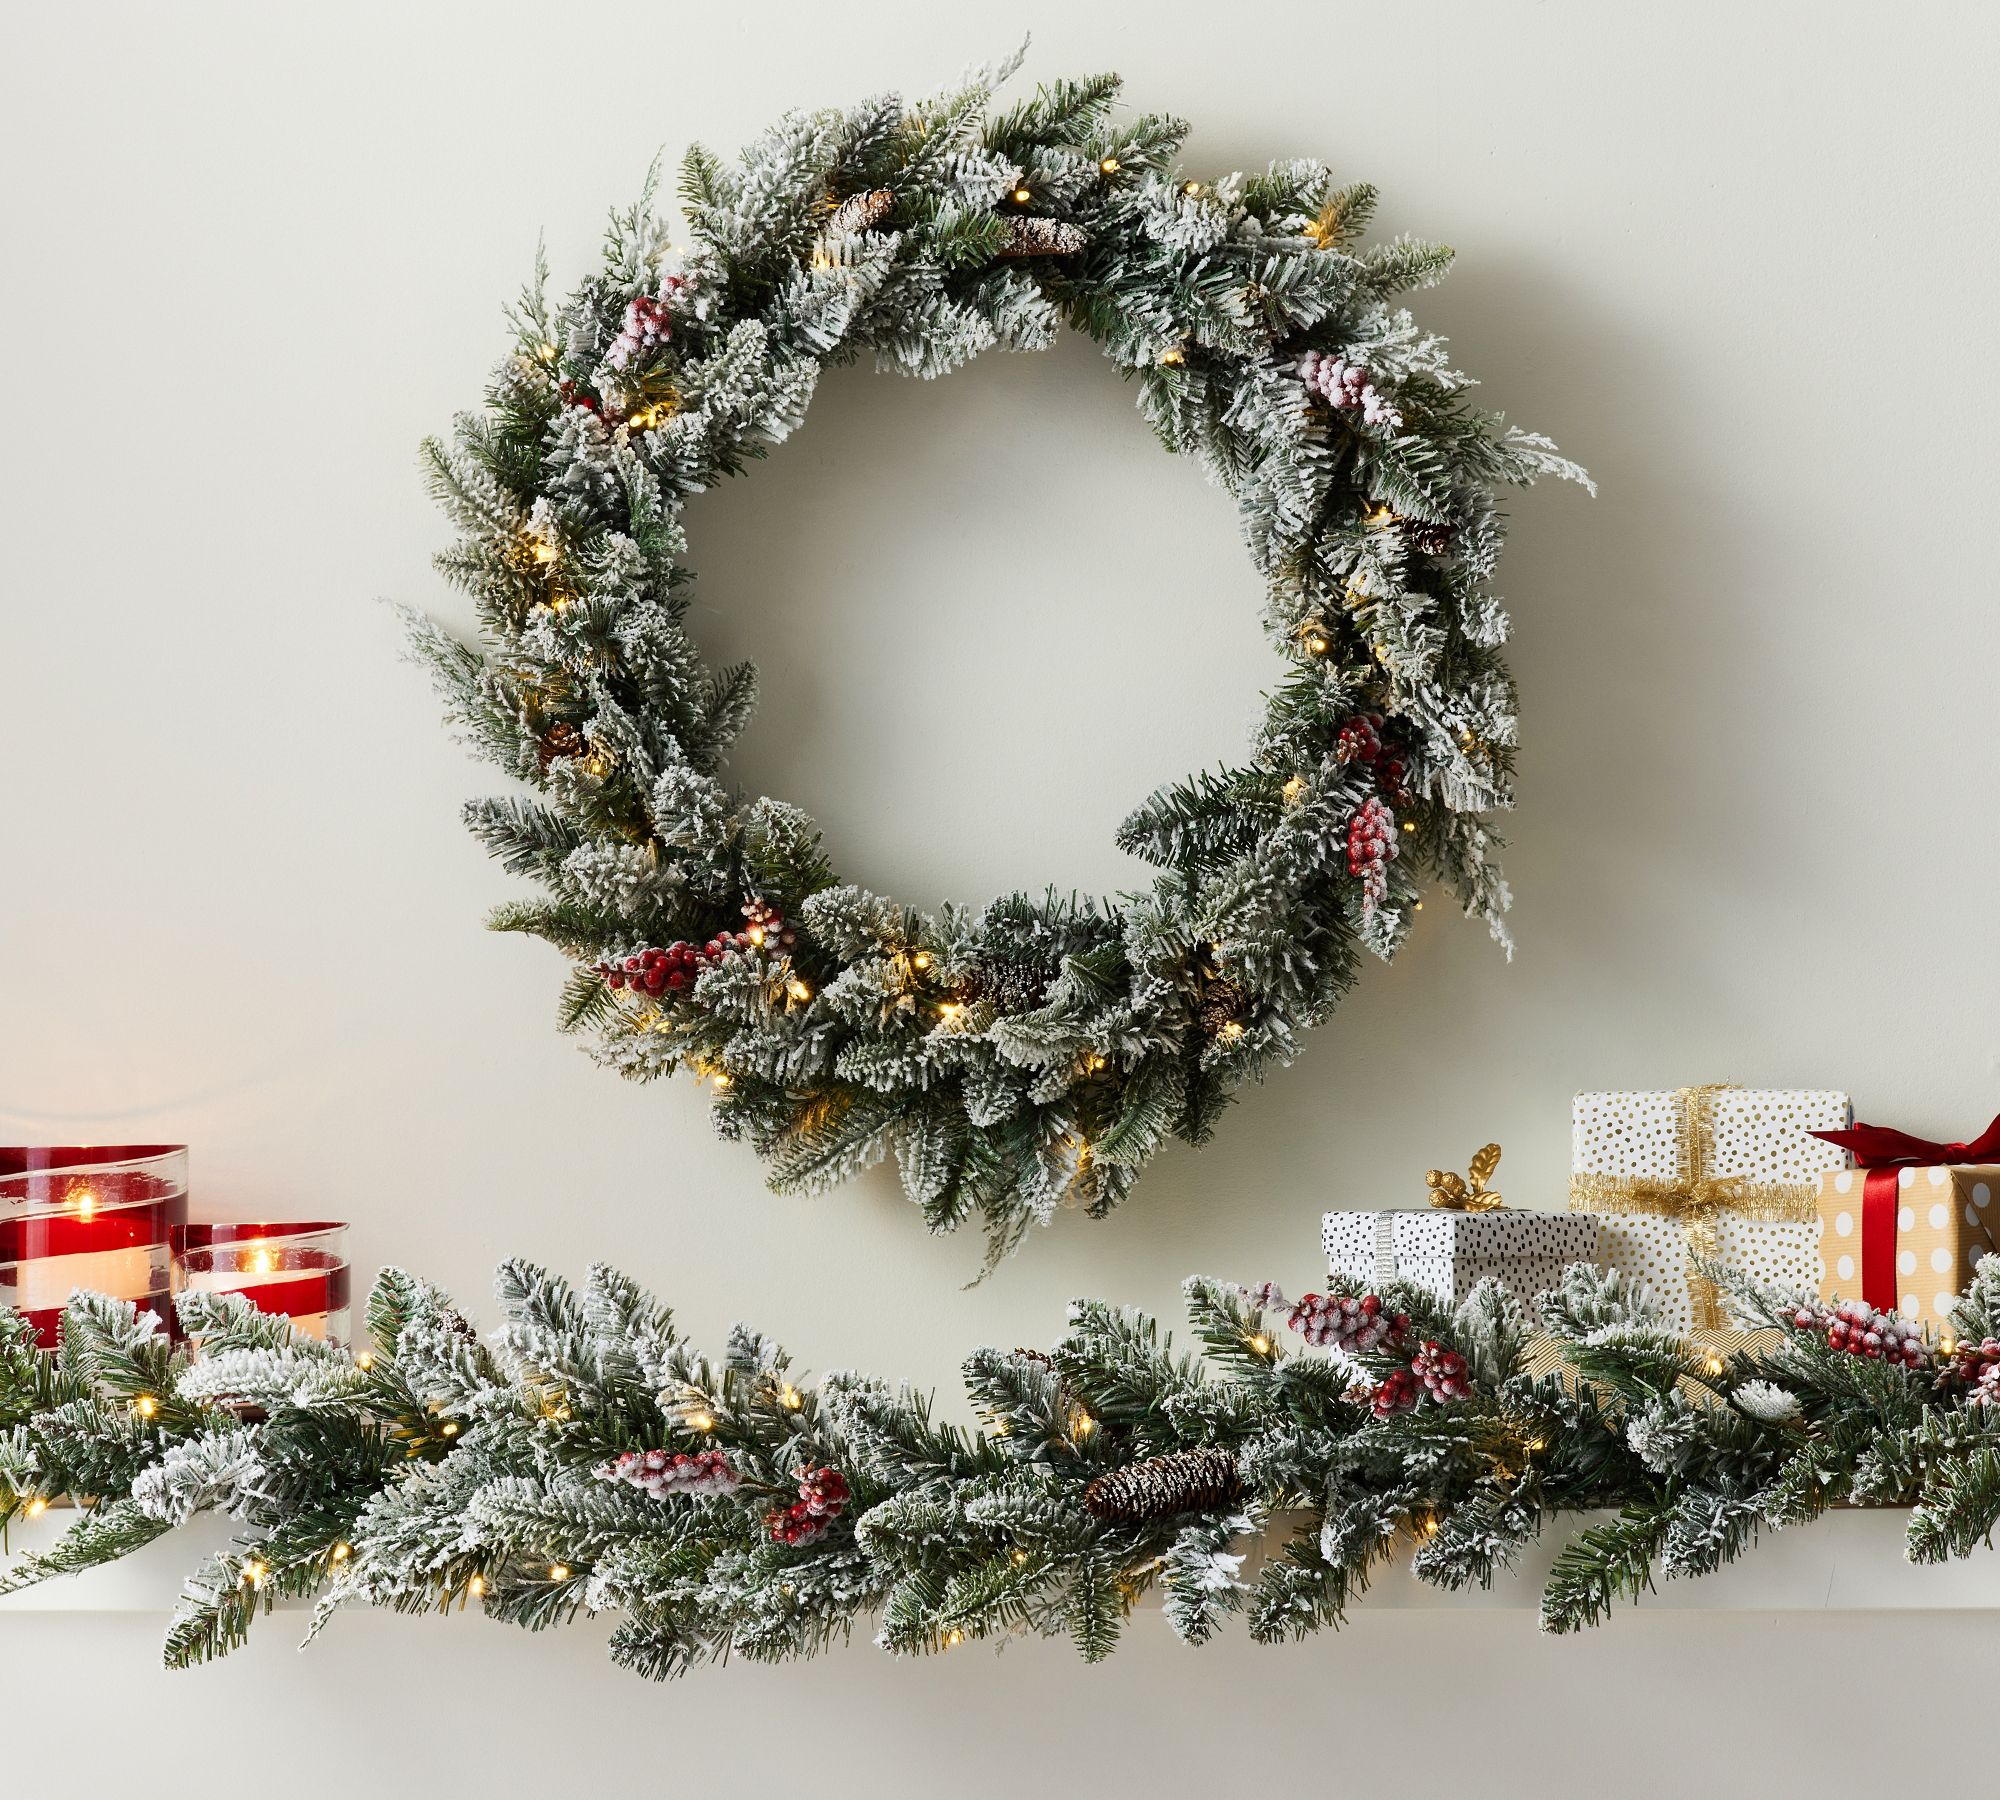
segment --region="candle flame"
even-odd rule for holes
[[[73,1190],[73,1202],[77,1219],[87,1222],[93,1218],[96,1208],[96,1198],[93,1190],[87,1186],[82,1186]]]

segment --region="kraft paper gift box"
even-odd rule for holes
[[[1896,1311],[1912,1321],[1942,1326],[1957,1295],[1970,1282],[1978,1258],[1995,1252],[2000,1223],[2000,1118],[1975,1142],[1933,1142],[1870,1124],[1830,1133],[1828,1140],[1853,1153],[1861,1167],[1822,1174],[1817,1196],[1822,1264],[1819,1292],[1825,1301],[1858,1299],[1883,1311]]]
[[[1696,1257],[1725,1264],[1763,1281],[1816,1292],[1819,1280],[1817,1193],[1820,1175],[1846,1167],[1846,1151],[1811,1134],[1846,1127],[1852,1116],[1847,1095],[1836,1091],[1756,1089],[1711,1085],[1676,1090],[1584,1093],[1574,1099],[1571,1208],[1598,1217],[1600,1261],[1645,1280],[1673,1329],[1714,1331],[1728,1324],[1714,1286],[1693,1266]]]
[[[1445,1304],[1457,1305],[1484,1276],[1496,1277],[1518,1299],[1530,1303],[1538,1292],[1554,1287],[1568,1264],[1596,1260],[1598,1221],[1581,1215],[1510,1208],[1470,1211],[1435,1209],[1330,1212],[1324,1216],[1322,1238],[1332,1275],[1371,1285],[1397,1279],[1428,1290]]]

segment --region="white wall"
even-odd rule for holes
[[[1499,1137],[1510,1197],[1559,1205],[1572,1089],[1722,1079],[1846,1084],[1865,1115],[1962,1136],[1996,1104],[1992,675],[1985,518],[1995,404],[1993,14],[1970,6],[1521,4],[1028,6],[1030,77],[1120,67],[1136,103],[1189,115],[1202,172],[1315,153],[1385,189],[1383,225],[1453,241],[1462,269],[1421,305],[1500,405],[1590,463],[1604,490],[1524,496],[1505,570],[1528,731],[1512,857],[1521,953],[1511,967],[1448,908],[1201,1151],[1169,1154],[1108,1224],[1068,1217],[973,1293],[974,1240],[927,1240],[886,1176],[809,1204],[768,1196],[748,1150],[714,1142],[692,1090],[623,1088],[553,1032],[554,953],[477,928],[506,885],[454,818],[491,779],[450,745],[377,597],[450,605],[425,560],[444,535],[415,474],[415,442],[476,396],[539,231],[567,279],[660,146],[734,146],[783,108],[928,87],[1014,41],[1018,18],[891,1],[742,8],[660,5],[18,7],[9,22],[1,314],[13,400],[3,457],[8,694],[0,711],[0,1137],[191,1140],[205,1208],[350,1216],[360,1262],[405,1261],[477,1300],[500,1254],[617,1261],[656,1283],[704,1337],[748,1316],[816,1365],[898,1370],[950,1392],[965,1348],[1052,1336],[1067,1295],[1097,1292],[1171,1311],[1183,1272],[1308,1282],[1322,1205],[1413,1199],[1422,1170]],[[605,1774],[728,1778],[739,1792],[1003,1794],[1015,1775],[1166,1795],[1303,1773],[1458,1777],[1525,1794],[1534,1744],[1556,1734],[1578,1773],[1633,1754],[1627,1793],[1684,1787],[1656,1751],[1711,1706],[1736,1787],[1800,1793],[1813,1774],[1940,1776],[1972,1764],[1974,1735],[1892,1727],[1993,1661],[1984,1619],[1635,1616],[1586,1643],[1538,1643],[1526,1615],[1397,1614],[1300,1649],[1181,1651],[1151,1615],[1109,1668],[1085,1673],[1060,1646],[902,1667],[863,1647],[803,1669],[714,1671],[659,1692],[608,1669],[591,1632],[536,1642],[491,1626],[354,1618],[299,1661],[282,1626],[223,1669],[171,1679],[152,1670],[157,1620],[0,1618],[8,1717],[48,1722],[50,1748],[7,1730],[14,1771],[142,1777],[176,1747],[338,1743],[327,1772],[402,1794],[440,1773],[498,1794],[566,1790],[558,1733],[588,1726]],[[1157,452],[1110,372],[1077,345],[921,388],[855,371],[829,381],[803,434],[748,480],[695,508],[702,628],[720,653],[755,652],[769,685],[739,773],[817,810],[850,876],[916,900],[1128,879],[1109,832],[1147,788],[1237,745],[1272,669],[1226,501]]]

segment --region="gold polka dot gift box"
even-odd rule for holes
[[[1862,1125],[1827,1133],[1827,1141],[1853,1153],[1859,1168],[1823,1173],[1817,1196],[1821,1256],[1820,1295],[1826,1300],[1859,1300],[1918,1322],[1943,1325],[1954,1298],[1970,1281],[1978,1258],[1996,1251],[1996,1195],[2000,1195],[2000,1121],[2000,1117],[1973,1143],[1927,1141],[1890,1128]]]
[[[1815,1291],[1819,1283],[1818,1196],[1821,1175],[1848,1167],[1846,1150],[1814,1134],[1845,1129],[1852,1117],[1848,1096],[1837,1091],[1756,1089],[1714,1084],[1673,1090],[1583,1093],[1574,1098],[1570,1207],[1598,1219],[1600,1261],[1645,1280],[1661,1304],[1666,1323],[1682,1330],[1714,1331],[1728,1325],[1717,1290],[1696,1265],[1699,1260],[1717,1261],[1768,1282]]]

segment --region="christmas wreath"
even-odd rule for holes
[[[1240,1081],[1286,1059],[1353,981],[1361,951],[1394,952],[1432,875],[1499,934],[1507,897],[1484,816],[1508,802],[1516,719],[1499,602],[1486,585],[1502,542],[1496,488],[1579,471],[1546,441],[1472,409],[1441,344],[1392,300],[1444,273],[1450,253],[1405,239],[1359,248],[1375,195],[1304,159],[1210,182],[1172,167],[1185,127],[1163,116],[1113,120],[1114,77],[1059,83],[989,115],[994,75],[910,109],[894,98],[784,119],[731,168],[697,148],[681,175],[688,251],[674,254],[647,198],[612,221],[603,268],[554,309],[540,268],[483,408],[426,450],[437,493],[462,533],[440,566],[475,598],[483,637],[476,648],[418,618],[413,639],[475,747],[535,790],[470,806],[471,829],[542,897],[500,906],[491,923],[551,940],[574,961],[560,1018],[631,1078],[691,1068],[713,1085],[721,1130],[752,1140],[782,1190],[816,1190],[894,1150],[908,1193],[939,1232],[979,1215],[998,1256],[1061,1203],[1107,1211],[1170,1136],[1201,1142]],[[927,915],[840,883],[811,821],[793,806],[731,791],[722,766],[756,696],[753,668],[706,668],[688,632],[682,506],[799,427],[821,368],[872,353],[880,368],[935,378],[988,348],[1041,349],[1067,324],[1101,345],[1167,447],[1193,456],[1235,496],[1285,669],[1247,759],[1154,793],[1121,826],[1120,844],[1161,868],[1152,890],[1104,904],[1023,896]]]
[[[318,1600],[314,1631],[344,1602],[423,1612],[469,1604],[532,1629],[613,1612],[615,1660],[657,1678],[733,1652],[772,1661],[812,1655],[873,1617],[884,1648],[914,1654],[1026,1630],[1071,1635],[1086,1657],[1105,1655],[1140,1596],[1157,1587],[1173,1630],[1198,1645],[1239,1612],[1264,1642],[1330,1628],[1399,1546],[1417,1577],[1448,1589],[1486,1583],[1563,1514],[1615,1512],[1576,1531],[1556,1558],[1541,1617],[1556,1632],[1592,1624],[1655,1578],[1712,1572],[1771,1531],[1845,1504],[1909,1506],[1908,1554],[1926,1563],[1969,1554],[2000,1524],[2000,1258],[1986,1258],[1939,1339],[1899,1318],[1716,1274],[1756,1339],[1726,1356],[1663,1326],[1643,1286],[1578,1264],[1531,1312],[1486,1280],[1454,1311],[1414,1288],[1283,1297],[1197,1279],[1185,1291],[1200,1358],[1177,1353],[1146,1316],[1080,1301],[1050,1351],[979,1349],[964,1367],[981,1430],[936,1424],[926,1397],[851,1373],[807,1383],[773,1341],[739,1326],[717,1359],[681,1341],[665,1308],[620,1275],[596,1269],[581,1290],[523,1264],[500,1271],[504,1326],[484,1340],[439,1290],[390,1270],[369,1302],[374,1349],[352,1357],[231,1296],[183,1295],[180,1315],[200,1354],[170,1345],[150,1312],[79,1296],[48,1351],[18,1313],[0,1312],[0,1528],[68,1493],[86,1507],[54,1545],[0,1570],[0,1593],[120,1558],[211,1509],[238,1521],[238,1542],[188,1582],[166,1640],[170,1664],[194,1664],[234,1647],[279,1597]],[[1292,1354],[1279,1340],[1286,1326],[1313,1349]]]

